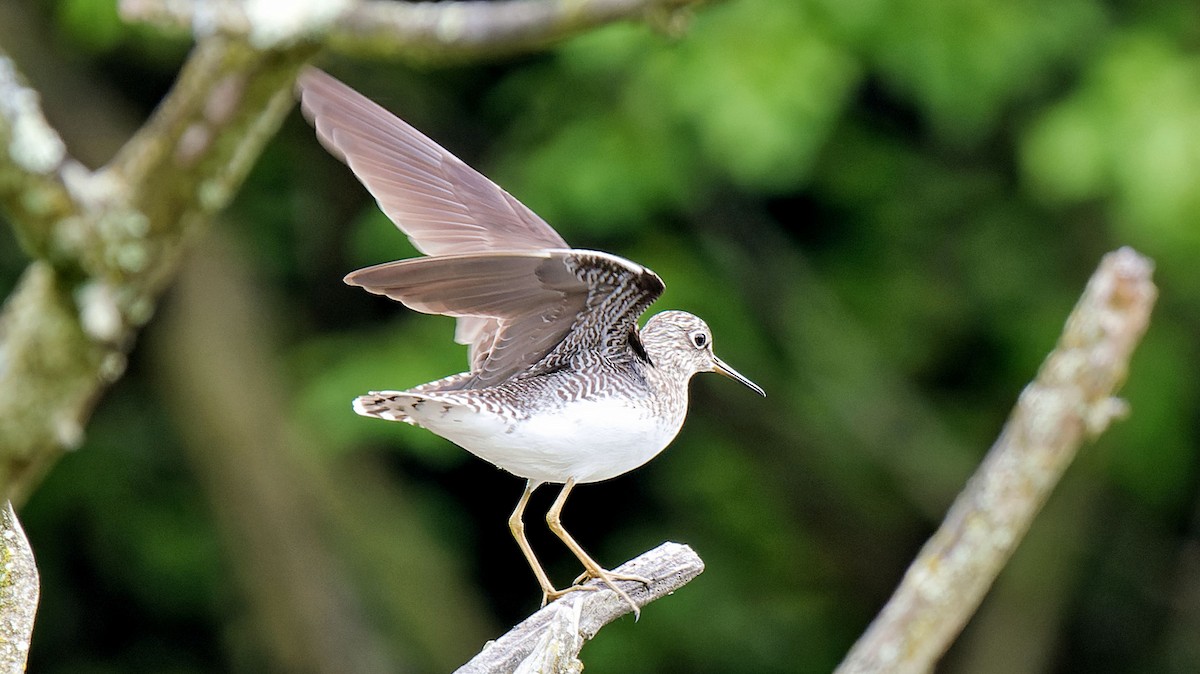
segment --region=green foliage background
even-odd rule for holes
[[[697,582],[606,631],[583,651],[589,672],[820,672],[832,668],[877,610],[997,433],[1012,403],[1050,348],[1085,280],[1104,252],[1128,244],[1157,260],[1162,299],[1124,391],[1134,413],[1083,454],[941,670],[959,672],[1190,672],[1200,670],[1200,523],[1196,351],[1200,320],[1200,8],[1193,2],[907,0],[731,0],[702,7],[677,38],[637,25],[608,27],[541,54],[474,67],[420,68],[327,58],[322,65],[420,128],[539,212],[575,246],[612,251],[655,268],[669,288],[657,307],[693,310],[712,324],[718,354],[768,390],[765,401],[715,376],[694,382],[692,416],[671,449],[636,473],[576,491],[566,523],[601,561],[614,565],[667,539],[690,543],[709,565]],[[470,583],[469,596],[446,592],[441,602],[482,605],[486,637],[535,609],[539,592],[504,524],[522,483],[423,431],[356,417],[348,402],[364,390],[414,385],[461,369],[466,361],[447,320],[418,315],[340,284],[348,270],[413,254],[407,243],[296,114],[269,148],[232,209],[214,228],[253,270],[242,291],[264,307],[265,340],[289,431],[302,435],[321,470],[353,478],[367,471],[381,494],[402,494],[410,509],[392,514],[384,497],[370,523],[343,535],[341,555],[368,559],[378,546],[437,548]],[[172,347],[153,323],[132,355],[131,371],[102,402],[82,448],[59,464],[22,513],[43,573],[44,590],[30,672],[261,671],[270,658],[247,617],[252,594],[230,572],[237,553],[211,513],[221,491],[198,480],[179,428],[185,408],[166,406],[160,353]],[[161,97],[186,53],[186,39],[120,24],[108,0],[29,1],[29,31],[47,36],[51,55],[128,105],[136,124]],[[397,659],[419,672],[466,660],[480,643],[420,644],[403,624],[385,628]],[[443,585],[436,575],[381,577],[349,572],[378,616],[410,599],[408,587]],[[561,585],[578,572],[566,551],[540,533],[532,541]],[[87,103],[62,90],[46,92],[51,120],[87,120]],[[25,262],[12,245],[0,247],[5,290]],[[21,63],[40,89],[58,86],[47,63]],[[422,534],[417,544],[388,522],[401,516]]]

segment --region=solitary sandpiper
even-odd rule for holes
[[[416,311],[457,317],[455,340],[469,347],[470,370],[402,391],[374,391],[352,401],[357,414],[421,426],[528,482],[508,525],[542,588],[544,604],[573,590],[597,588],[582,582],[595,577],[625,599],[638,614],[638,607],[615,580],[647,581],[606,571],[579,546],[559,521],[564,502],[576,484],[607,480],[637,468],[661,452],[679,432],[687,412],[689,379],[698,372],[716,372],[735,379],[763,396],[763,390],[714,355],[712,334],[703,320],[682,310],[657,313],[639,331],[636,321],[665,288],[652,270],[612,254],[570,248],[555,230],[516,199],[400,119],[327,74],[310,68],[298,78],[302,108],[324,146],[348,165],[384,211],[426,257],[391,262],[354,271],[344,281],[398,301]],[[525,538],[522,515],[532,492],[545,482],[564,485],[546,516],[549,528],[582,563],[585,573],[565,590],[555,590]]]

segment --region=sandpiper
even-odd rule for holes
[[[648,268],[609,253],[570,248],[555,230],[519,201],[403,121],[323,71],[308,68],[298,80],[302,109],[325,147],[349,166],[386,214],[426,257],[390,262],[352,272],[344,281],[400,302],[416,311],[457,317],[455,341],[468,346],[470,370],[405,390],[371,392],[352,401],[357,414],[422,426],[483,459],[527,481],[509,521],[510,530],[541,586],[544,604],[573,590],[598,588],[582,582],[595,577],[639,610],[616,580],[646,580],[609,572],[592,559],[561,525],[560,512],[574,485],[610,479],[639,467],[661,452],[679,432],[687,411],[689,379],[698,372],[718,372],[765,396],[762,389],[714,355],[712,334],[703,320],[682,310],[657,313],[639,331],[637,319],[664,290],[663,281]],[[555,590],[525,538],[522,516],[532,492],[545,482],[564,485],[545,517],[550,529],[580,561],[586,571],[571,587]]]

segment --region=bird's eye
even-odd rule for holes
[[[694,344],[697,348],[703,348],[707,344],[708,340],[707,335],[702,332],[693,333],[692,340]]]

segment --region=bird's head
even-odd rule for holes
[[[765,396],[763,389],[725,363],[714,354],[712,333],[707,324],[697,316],[683,311],[665,311],[652,316],[640,332],[641,340],[647,354],[655,367],[682,375],[685,382],[695,374],[703,372],[717,372],[741,383],[757,393]]]

